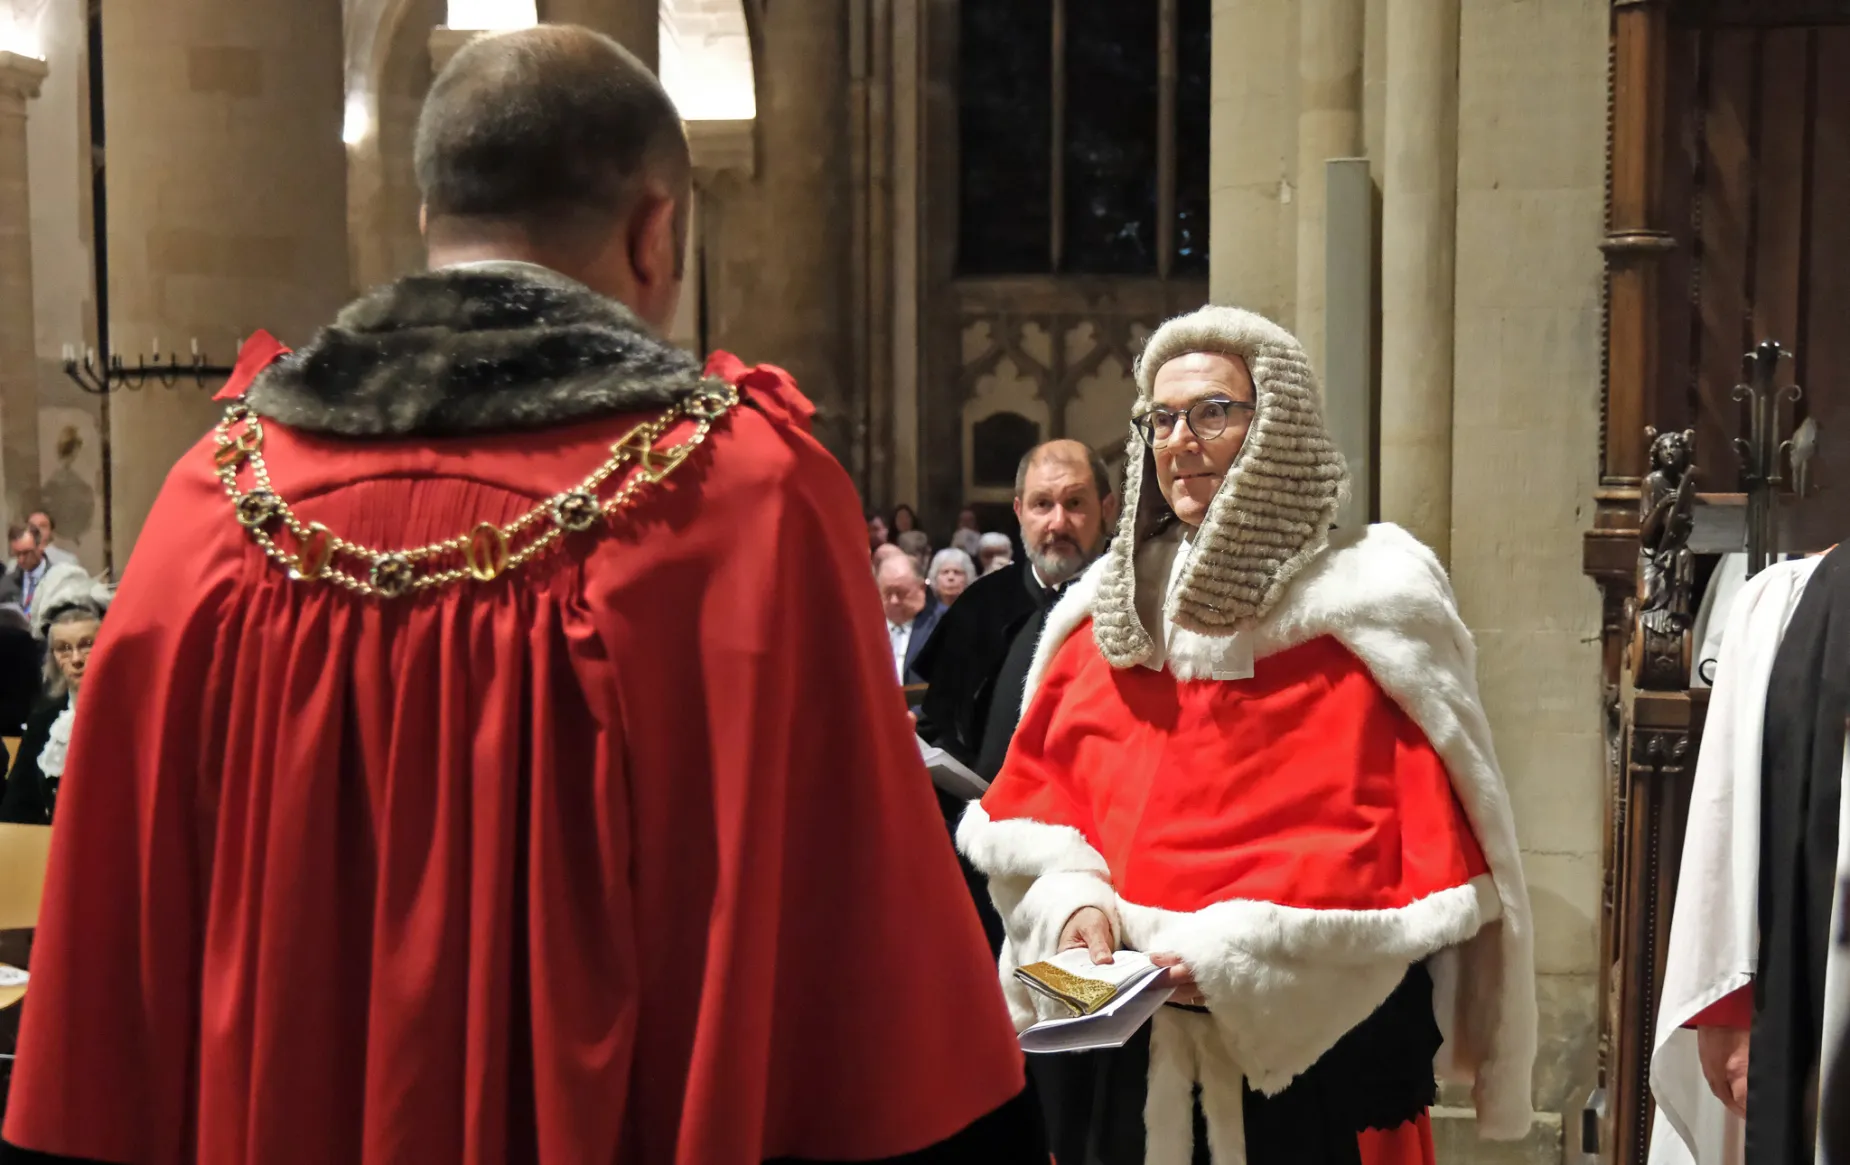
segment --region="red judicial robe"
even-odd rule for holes
[[[1301,573],[1276,611],[1235,641],[1168,627],[1163,666],[1113,667],[1100,652],[1087,613],[1106,567],[1096,567],[1057,608],[1035,658],[1026,710],[1001,773],[959,830],[961,848],[987,874],[1010,933],[1002,971],[1049,954],[1065,921],[1085,905],[1105,911],[1122,948],[1181,954],[1203,991],[1207,1014],[1162,1009],[1150,1041],[1147,1097],[1141,1099],[1150,1162],[1190,1160],[1191,1086],[1196,1084],[1215,1161],[1362,1160],[1367,1165],[1432,1161],[1424,1107],[1431,1102],[1435,1053],[1444,1037],[1447,1073],[1475,1083],[1483,1131],[1506,1137],[1525,1131],[1535,1022],[1527,908],[1509,809],[1477,702],[1470,646],[1436,563],[1402,531],[1380,526],[1327,550]],[[1028,993],[1010,990],[1018,1027],[1040,1018]],[[1360,1140],[1346,1148],[1329,1141],[1337,1124]],[[1236,1157],[1227,1142],[1243,1135],[1246,1148]]]
[[[288,578],[235,522],[207,439],[181,459],[152,511],[103,632],[76,722],[5,1136],[27,1150],[140,1165],[443,1162],[753,1164],[771,1157],[864,1159],[908,1152],[949,1137],[1023,1088],[1020,1055],[896,689],[849,479],[807,432],[808,409],[785,374],[718,356],[709,370],[741,385],[743,398],[688,463],[610,523],[515,573],[386,602]],[[309,519],[363,545],[414,546],[513,518],[585,477],[638,418],[618,414],[517,434],[353,441],[268,423],[264,452],[278,492]]]
[[[982,808],[992,820],[1022,819],[1074,828],[1106,861],[1110,883],[1123,900],[1184,915],[1233,899],[1311,910],[1396,910],[1489,874],[1488,866],[1438,757],[1419,729],[1340,643],[1327,635],[1259,661],[1248,681],[1178,680],[1169,670],[1112,669],[1084,625],[1057,652]],[[1434,1161],[1428,1118],[1422,1113],[1388,1130],[1357,1130],[1361,1165],[1418,1165]],[[1373,1076],[1344,1080],[1344,1087],[1363,1088],[1376,1082]]]
[[[1230,899],[1322,910],[1397,910],[1490,872],[1440,760],[1413,720],[1389,699],[1355,656],[1328,635],[1258,661],[1245,681],[1179,680],[1169,670],[1113,669],[1100,655],[1087,625],[1068,638],[1056,654],[1018,731],[1003,770],[981,803],[992,820],[1021,819],[1072,827],[1106,860],[1112,885],[1122,898],[1150,907],[1189,914]]]

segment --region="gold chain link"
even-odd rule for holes
[[[235,516],[269,558],[283,566],[296,581],[327,581],[361,596],[389,599],[466,581],[491,581],[527,564],[559,544],[567,534],[587,531],[626,508],[644,486],[658,484],[683,463],[707,438],[714,423],[740,401],[735,386],[709,377],[687,397],[652,420],[638,424],[611,446],[610,456],[573,488],[548,498],[507,524],[479,523],[461,535],[410,549],[386,550],[364,546],[338,536],[319,523],[304,522],[274,488],[263,454],[263,418],[244,402],[233,403],[215,430],[214,467],[230,498]],[[681,443],[658,449],[654,443],[683,418],[695,421],[695,430]],[[637,468],[607,500],[600,497],[601,489],[627,465]],[[240,471],[248,464],[254,488],[245,491],[239,484]],[[293,542],[293,552],[277,538],[285,531]],[[360,571],[349,569],[342,560],[357,562]]]

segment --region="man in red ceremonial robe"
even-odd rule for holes
[[[1044,1162],[1005,1005],[911,735],[879,616],[851,482],[807,430],[811,411],[784,372],[717,355],[705,367],[661,339],[678,296],[689,187],[688,151],[673,106],[647,69],[601,35],[555,26],[482,39],[461,50],[432,87],[416,145],[433,269],[368,294],[309,345],[271,366],[171,474],[138,544],[92,668],[70,754],[5,1137],[17,1151],[129,1165],[612,1165],[752,1165],[774,1161]]]
[[[1331,533],[1347,474],[1321,419],[1315,380],[1298,342],[1271,322],[1238,309],[1211,307],[1164,324],[1141,357],[1121,530],[1110,551],[1054,609],[1030,670],[1025,713],[998,779],[960,825],[959,845],[990,881],[1008,935],[1001,966],[1018,1027],[1052,1015],[1012,978],[1013,969],[1080,946],[1104,963],[1120,948],[1150,953],[1176,994],[1132,1045],[1092,1056],[1066,1096],[1046,1096],[1060,1162],[1166,1165],[1395,1165],[1433,1160],[1426,1111],[1435,1098],[1435,1068],[1472,1084],[1482,1134],[1515,1138],[1528,1132],[1536,1021],[1530,913],[1510,811],[1475,684],[1473,646],[1435,556],[1395,526]]]

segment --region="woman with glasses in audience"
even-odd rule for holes
[[[66,762],[66,754],[80,690],[108,600],[108,589],[93,581],[79,567],[54,567],[61,577],[47,580],[35,618],[46,646],[45,697],[29,719],[0,800],[0,822],[51,825]]]

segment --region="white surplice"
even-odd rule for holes
[[[1700,1068],[1695,1032],[1683,1026],[1708,1007],[1752,982],[1758,955],[1757,899],[1759,856],[1762,741],[1768,683],[1780,642],[1819,558],[1773,564],[1741,586],[1729,609],[1694,779],[1650,1072],[1651,1086],[1658,1108],[1649,1157],[1650,1165],[1740,1165],[1743,1125],[1710,1091]]]

